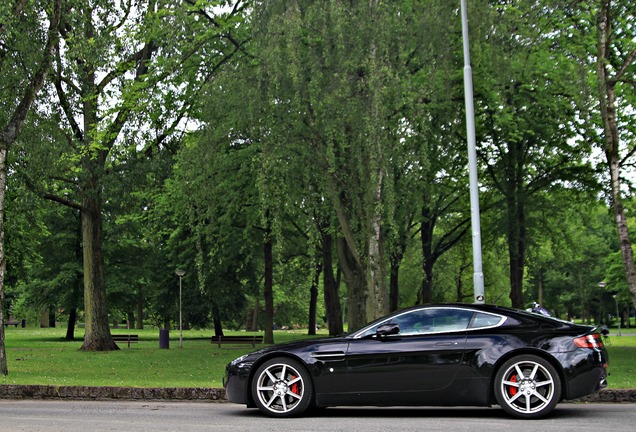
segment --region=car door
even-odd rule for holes
[[[365,335],[352,339],[349,345],[346,358],[349,393],[356,403],[381,404],[416,404],[427,403],[439,397],[438,391],[447,387],[453,380],[461,363],[466,341],[466,329],[473,314],[471,310],[449,307],[436,307],[412,310],[379,323],[375,328],[385,324],[397,324],[400,332],[394,335],[378,336],[373,328]]]

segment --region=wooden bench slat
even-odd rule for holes
[[[253,348],[258,343],[263,343],[263,335],[230,335],[226,336],[211,336],[211,343],[217,343],[219,349],[223,343],[234,344],[251,344]]]
[[[127,342],[130,349],[130,343],[135,343],[139,342],[139,335],[135,334],[127,335],[117,334],[113,334],[112,338],[114,342]]]

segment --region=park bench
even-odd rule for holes
[[[223,343],[228,344],[251,344],[253,348],[258,343],[263,343],[263,335],[231,335],[227,336],[212,336],[211,343],[217,343],[219,349]]]
[[[139,336],[135,334],[136,335],[130,334],[119,334],[115,335],[112,335],[113,341],[116,342],[127,342],[128,344],[128,348],[130,348],[130,344],[139,342]]]
[[[14,325],[17,329],[18,324],[20,324],[20,322],[10,319],[4,322],[5,327],[8,327],[10,325]]]

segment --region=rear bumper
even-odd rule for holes
[[[609,359],[605,349],[600,350],[594,349],[585,349],[583,350],[577,350],[571,360],[570,366],[565,368],[567,387],[565,390],[564,398],[570,400],[580,398],[597,392],[607,387],[608,367]]]
[[[607,374],[605,368],[595,368],[595,369],[584,374],[579,375],[569,383],[569,388],[567,394],[567,399],[575,399],[595,393],[607,387]]]

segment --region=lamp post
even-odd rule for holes
[[[480,220],[479,197],[477,166],[475,122],[474,115],[474,104],[472,71],[470,59],[467,5],[465,0],[461,0],[462,35],[463,39],[464,67],[464,81],[466,116],[467,139],[468,149],[471,216],[474,277],[473,278],[474,290],[474,302],[478,304],[485,304],[484,278],[482,268],[482,253]]]
[[[600,324],[602,323],[603,313],[603,293],[601,293],[599,297],[599,318],[598,323]],[[598,283],[598,285],[603,291],[607,285],[605,282],[602,281]]]
[[[617,295],[616,293],[613,297],[615,301],[616,307],[616,314],[618,325],[618,335],[621,336],[621,319],[619,314],[619,310],[618,303]]]
[[[179,347],[182,348],[183,333],[182,330],[182,278],[186,273],[184,270],[178,269],[174,272],[179,278],[179,328],[180,332],[179,343]]]

